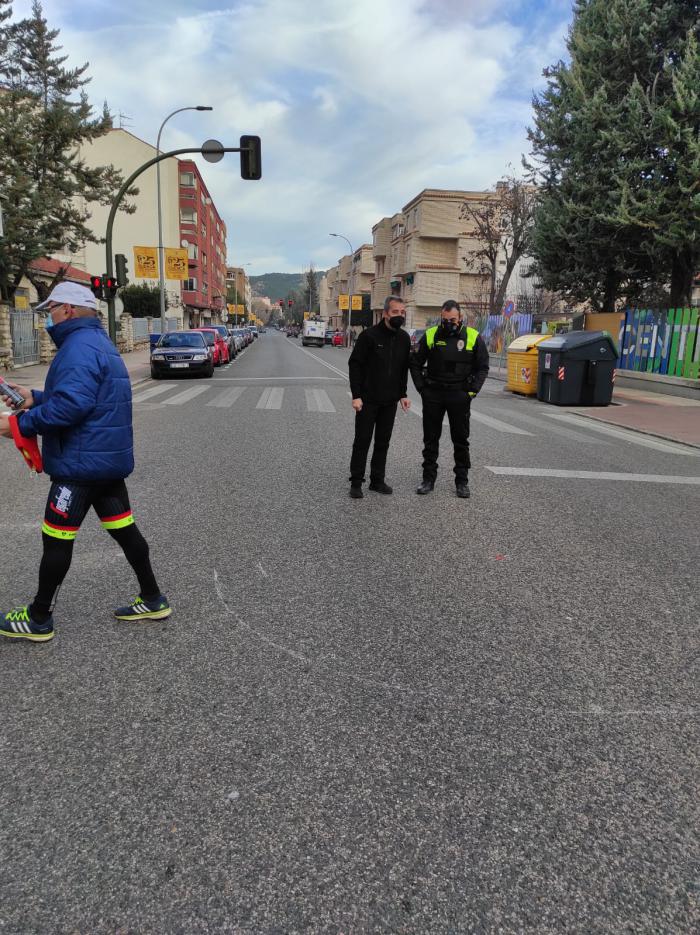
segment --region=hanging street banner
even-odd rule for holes
[[[245,313],[245,306],[242,304],[238,304],[235,306],[236,310],[236,314],[240,315],[244,315]]]
[[[354,311],[362,311],[362,294],[353,294],[351,300],[351,309]]]
[[[182,248],[165,248],[165,278],[171,280],[179,280],[184,281],[189,278],[188,267],[188,254],[186,249]]]
[[[136,246],[133,248],[134,258],[134,274],[136,278],[158,279],[158,268],[157,247]]]
[[[348,310],[349,306],[349,294],[339,294],[338,299],[338,306],[339,310]]]

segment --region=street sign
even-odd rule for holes
[[[362,311],[362,294],[353,294],[351,301],[351,307],[353,311]]]
[[[349,306],[349,294],[339,294],[338,300],[338,304],[339,310],[348,310]]]
[[[214,139],[210,139],[203,143],[201,149],[202,156],[209,162],[214,163],[221,161],[224,155],[224,148],[222,143]]]
[[[506,318],[510,318],[514,313],[515,309],[515,305],[513,301],[508,301],[504,307],[503,312],[503,316]]]

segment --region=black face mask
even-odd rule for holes
[[[400,329],[405,323],[405,317],[400,315],[395,315],[388,318],[389,325],[396,330]]]
[[[443,319],[441,323],[444,330],[450,335],[456,335],[460,330],[462,326],[460,322],[453,322],[449,320],[445,320]]]

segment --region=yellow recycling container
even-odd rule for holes
[[[536,395],[538,379],[538,357],[537,344],[550,338],[550,334],[527,334],[519,337],[512,341],[507,350],[507,380],[505,390],[524,395]]]

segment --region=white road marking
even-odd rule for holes
[[[695,449],[670,442],[665,442],[646,435],[625,429],[621,427],[613,427],[593,419],[585,419],[585,428],[614,437],[627,442],[667,453],[687,456],[696,458],[700,457],[700,449]],[[547,417],[580,427],[584,424],[580,416],[555,413],[546,413]]]
[[[232,406],[243,393],[245,391],[245,387],[235,387],[224,390],[213,399],[207,402],[206,406],[210,406],[223,408]]]
[[[307,408],[309,412],[337,412],[333,404],[325,390],[317,389],[305,389]]]
[[[284,382],[285,381],[318,381],[341,382],[338,377],[314,376],[295,377],[275,375],[260,377],[243,377],[237,378],[217,377],[215,382],[265,382],[270,383],[276,381]]]
[[[207,385],[192,387],[163,401],[162,405],[180,405],[208,391],[210,387]]]
[[[500,432],[533,437],[532,433],[495,418],[486,415],[472,409],[471,414],[471,419],[495,429]]]
[[[132,403],[139,403],[164,392],[170,389],[175,388],[176,384],[172,383],[167,384],[162,384],[150,387],[144,391],[139,393],[132,398]]]
[[[349,379],[349,375],[311,353],[305,349],[295,345],[299,351],[310,357],[318,363],[343,377],[347,380]]]
[[[543,432],[551,432],[577,441],[581,441],[589,445],[607,445],[610,443],[604,440],[570,429],[553,425],[547,425],[546,422],[523,413],[518,413],[512,415],[516,421],[520,421],[538,428]]]
[[[279,387],[267,387],[263,390],[255,409],[277,410],[281,409],[284,393],[284,389]]]
[[[677,475],[664,475],[568,470],[532,468],[520,468],[487,466],[486,469],[494,474],[508,476],[529,476],[534,477],[616,481],[690,485],[700,485],[700,477],[696,477]]]

